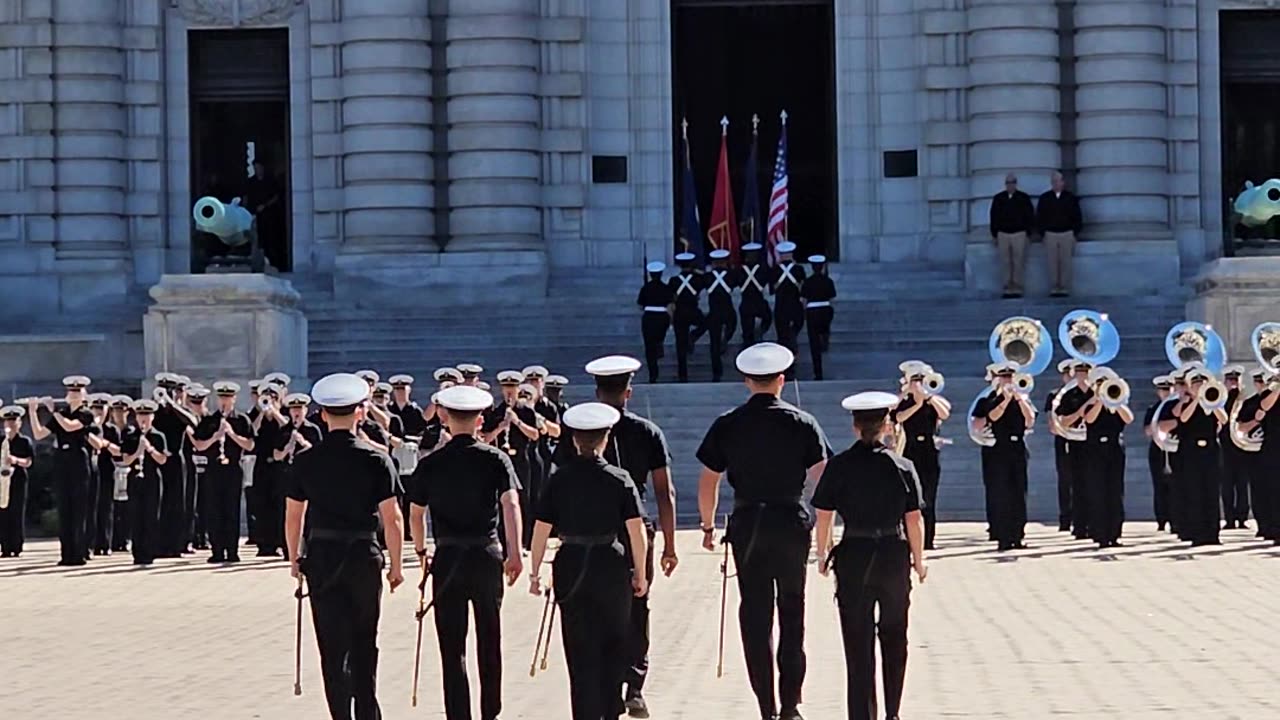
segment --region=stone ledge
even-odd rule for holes
[[[1181,291],[1180,264],[1176,243],[1172,238],[1156,240],[1129,240],[1085,241],[1077,243],[1073,263],[1074,292],[1081,295],[1098,296],[1127,296],[1161,294],[1173,294]],[[996,247],[987,234],[977,241],[971,238],[966,248],[965,267],[966,288],[998,294],[1002,289],[1001,270],[996,258]],[[1046,295],[1050,290],[1044,242],[1031,242],[1027,250],[1025,285],[1028,296]]]
[[[1187,318],[1213,325],[1226,343],[1230,360],[1251,363],[1255,361],[1251,345],[1251,334],[1259,323],[1280,321],[1280,257],[1241,257],[1237,258],[1220,258],[1208,264],[1191,282],[1196,295],[1187,305]]]
[[[200,306],[241,305],[269,305],[290,308],[297,307],[301,297],[288,281],[267,275],[247,273],[232,274],[178,275],[163,274],[159,284],[151,288],[149,293],[159,306],[166,308]]]
[[[547,296],[548,266],[546,252],[533,250],[457,252],[425,252],[420,248],[387,247],[354,252],[344,247],[335,260],[334,297],[341,301],[384,311],[389,307],[421,304],[450,305],[492,304],[503,301],[526,301]]]

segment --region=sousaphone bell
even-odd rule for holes
[[[1044,371],[1051,362],[1053,354],[1052,337],[1041,321],[1026,316],[1012,316],[998,323],[993,329],[989,339],[989,354],[993,363],[1011,362],[1020,368],[1014,379],[1015,390],[1027,396],[1034,388],[1034,377]],[[977,431],[969,421],[969,434],[972,441],[981,446],[988,447],[994,445],[994,435],[989,427]],[[978,393],[970,404],[966,417],[972,418],[974,410],[980,401],[996,391],[994,385],[985,388]]]
[[[1074,359],[1096,366],[1106,365],[1116,357],[1120,348],[1120,337],[1117,329],[1106,314],[1087,309],[1077,309],[1068,313],[1061,319],[1058,329],[1058,338],[1065,351]]]
[[[1174,368],[1181,368],[1192,363],[1200,363],[1211,373],[1218,374],[1226,363],[1226,348],[1221,338],[1212,326],[1193,321],[1186,321],[1176,325],[1167,332],[1165,346],[1167,358]]]

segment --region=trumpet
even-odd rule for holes
[[[1127,382],[1117,377],[1104,380],[1098,390],[1098,394],[1104,407],[1114,410],[1127,405],[1130,397],[1130,388]]]
[[[27,406],[33,403],[38,405],[42,405],[51,410],[54,410],[55,402],[51,396],[40,396],[36,397],[30,397],[15,399],[14,405]]]
[[[163,406],[171,404],[172,399],[167,390],[163,387],[158,386],[153,391],[152,398],[158,405]]]
[[[0,443],[0,510],[8,509],[11,499],[12,465],[10,450],[10,441],[9,430],[5,427],[3,439]]]
[[[945,377],[940,373],[934,371],[926,374],[921,383],[926,395],[933,396],[941,394],[945,387]]]
[[[1025,372],[1021,372],[1014,375],[1012,382],[1012,387],[1017,394],[1024,396],[1028,396],[1033,392],[1035,385],[1034,377],[1030,374]]]
[[[1228,399],[1228,391],[1224,384],[1213,378],[1207,378],[1200,392],[1199,402],[1204,411],[1211,414],[1226,407]]]

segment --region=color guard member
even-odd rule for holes
[[[288,494],[285,536],[293,577],[306,576],[329,713],[334,720],[374,720],[382,715],[376,698],[377,638],[382,592],[381,573],[387,563],[376,537],[380,519],[390,538],[403,535],[403,522],[396,499],[398,477],[389,457],[355,437],[355,426],[362,420],[369,387],[362,379],[346,373],[321,378],[312,388],[312,396],[321,407],[329,431],[317,446],[297,456]],[[403,583],[401,543],[389,543],[390,565],[385,576],[392,592]],[[301,556],[305,515],[305,556]]]
[[[161,506],[164,479],[162,469],[173,460],[168,448],[166,435],[154,426],[153,422],[159,408],[155,401],[137,400],[133,405],[136,427],[126,435],[122,449],[125,464],[133,468],[129,484],[130,512],[132,519],[132,554],[134,565],[150,566],[159,555]]]
[[[92,413],[85,404],[86,390],[91,381],[86,376],[73,375],[63,379],[66,404],[54,406],[47,421],[41,423],[38,418],[39,400],[32,398],[27,409],[36,443],[54,435],[53,476],[54,494],[58,515],[61,552],[60,566],[81,566],[85,564],[88,551],[84,535],[87,523],[90,470],[90,428],[93,424]]]
[[[806,277],[804,268],[793,260],[792,256],[796,248],[795,242],[785,241],[775,246],[779,257],[773,284],[774,304],[774,315],[778,343],[794,353],[798,351],[798,336],[804,325],[805,319],[805,311],[801,295],[801,289]]]
[[[829,348],[831,327],[834,311],[831,301],[837,296],[834,283],[826,273],[826,258],[822,255],[813,255],[808,258],[813,274],[804,280],[800,293],[805,303],[805,322],[808,328],[808,337],[815,380],[824,380],[822,357]]]
[[[678,381],[688,382],[688,356],[697,339],[707,331],[707,321],[700,308],[700,296],[706,286],[705,277],[698,272],[695,264],[697,259],[694,254],[685,252],[675,255],[675,260],[680,266],[680,272],[669,279],[668,284],[674,295],[674,304],[673,320],[677,358]]]
[[[803,498],[807,482],[817,482],[830,452],[822,429],[811,415],[781,400],[785,374],[794,362],[794,353],[778,344],[760,343],[742,351],[735,362],[752,397],[743,405],[720,416],[709,429],[696,455],[704,467],[699,480],[699,505],[704,549],[714,550],[715,517],[722,473],[734,490],[734,507],[724,538],[732,546],[740,595],[739,620],[748,675],[763,719],[797,720],[806,663],[804,649],[804,598],[811,523]],[[776,695],[772,636],[776,598],[779,634],[777,691]],[[779,695],[782,714],[777,714]]]
[[[1026,523],[1027,463],[1028,457],[1024,439],[1026,432],[1034,424],[1035,412],[1027,396],[1017,391],[1012,382],[1018,366],[1013,363],[997,363],[994,372],[997,384],[995,391],[978,402],[972,413],[971,421],[976,430],[991,429],[996,444],[982,449],[982,473],[991,493],[991,529],[1000,551],[1025,548],[1024,540]]]
[[[734,306],[733,291],[728,263],[730,255],[727,249],[715,249],[709,255],[712,261],[712,268],[703,276],[707,294],[709,311],[706,317],[706,324],[710,337],[712,381],[719,382],[723,375],[722,358],[737,328],[737,314]]]
[[[203,489],[206,494],[207,526],[212,552],[209,563],[235,563],[241,561],[238,554],[241,498],[243,484],[239,460],[244,454],[253,452],[256,448],[251,422],[247,415],[235,409],[240,385],[229,381],[221,381],[214,384],[218,407],[217,411],[205,416],[195,430],[193,444],[195,451],[205,459],[206,469]]]
[[[896,396],[881,392],[864,392],[845,398],[841,406],[852,413],[856,442],[848,449],[830,459],[815,491],[812,502],[817,511],[817,543],[819,571],[825,576],[834,568],[847,674],[847,712],[850,720],[879,720],[875,674],[875,639],[879,637],[883,674],[885,718],[897,720],[903,692],[908,651],[907,636],[911,567],[921,583],[926,577],[921,489],[913,464],[884,446],[888,411],[900,404]],[[832,549],[834,516],[838,512],[845,524],[841,542]]]
[[[742,267],[734,272],[730,284],[741,290],[739,309],[744,345],[749,346],[763,340],[771,327],[773,320],[773,315],[765,295],[767,289],[772,292],[773,285],[771,268],[760,261],[761,243],[748,243],[741,247],[744,257]]]
[[[663,262],[653,261],[646,266],[647,280],[642,287],[637,298],[637,304],[642,307],[642,318],[641,329],[644,343],[650,383],[659,382],[659,361],[664,355],[664,345],[666,336],[671,325],[671,306],[674,301],[674,290],[662,279],[666,266]]]
[[[541,568],[551,530],[557,531],[561,543],[553,563],[552,576],[555,600],[562,616],[562,638],[570,682],[572,720],[615,718],[622,713],[621,687],[627,662],[626,648],[631,600],[648,592],[644,566],[647,550],[641,499],[628,473],[607,463],[602,456],[610,431],[621,415],[616,409],[601,403],[588,403],[572,407],[564,414],[565,425],[571,429],[578,456],[554,472],[538,502],[531,559],[530,591],[534,596],[542,595]],[[628,541],[626,546],[618,539],[623,535]]]
[[[502,708],[501,608],[504,592],[502,581],[504,571],[508,585],[513,585],[523,571],[520,547],[522,521],[515,472],[508,454],[475,438],[484,412],[492,406],[492,397],[475,387],[457,386],[438,392],[433,400],[446,410],[451,441],[421,461],[412,480],[410,528],[414,546],[424,568],[423,584],[432,576],[436,632],[439,639],[444,690],[444,707],[446,720],[470,720],[471,706],[466,661],[469,608],[475,617],[481,720],[497,720]],[[428,520],[434,541],[434,553],[425,546]],[[505,543],[499,542],[499,527],[506,529]]]
[[[7,505],[0,507],[0,558],[19,557],[24,548],[25,530],[24,526],[28,485],[28,471],[34,461],[34,447],[31,439],[21,433],[22,421],[27,411],[17,405],[0,408],[0,418],[3,422],[3,442],[8,459],[8,467],[0,467],[0,473],[8,473]]]

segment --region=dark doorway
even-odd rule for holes
[[[750,148],[753,114],[760,115],[757,179],[763,218],[767,216],[780,128],[780,111],[788,112],[789,239],[798,245],[798,258],[818,252],[838,260],[837,173],[834,76],[834,20],[831,0],[738,0],[673,0],[673,81],[676,164],[675,208],[679,209],[682,187],[681,121],[686,118],[701,218],[705,225],[710,215],[719,153],[722,115],[730,119],[728,142],[735,206],[741,211],[746,164]]]
[[[212,195],[225,202],[241,197],[241,204],[256,216],[259,243],[268,262],[276,271],[292,270],[291,214],[289,56],[288,29],[191,31],[189,35],[192,205],[202,196]],[[247,246],[228,250],[215,236],[193,230],[192,272],[203,273],[211,256],[247,254]]]
[[[1269,179],[1280,177],[1280,47],[1273,41],[1280,33],[1280,12],[1264,11],[1227,11],[1220,15],[1220,45],[1222,124],[1222,170],[1225,223],[1224,252],[1228,256],[1245,252],[1280,253],[1280,217],[1263,226],[1251,228],[1231,221],[1231,203],[1244,187],[1246,180],[1258,185]]]

